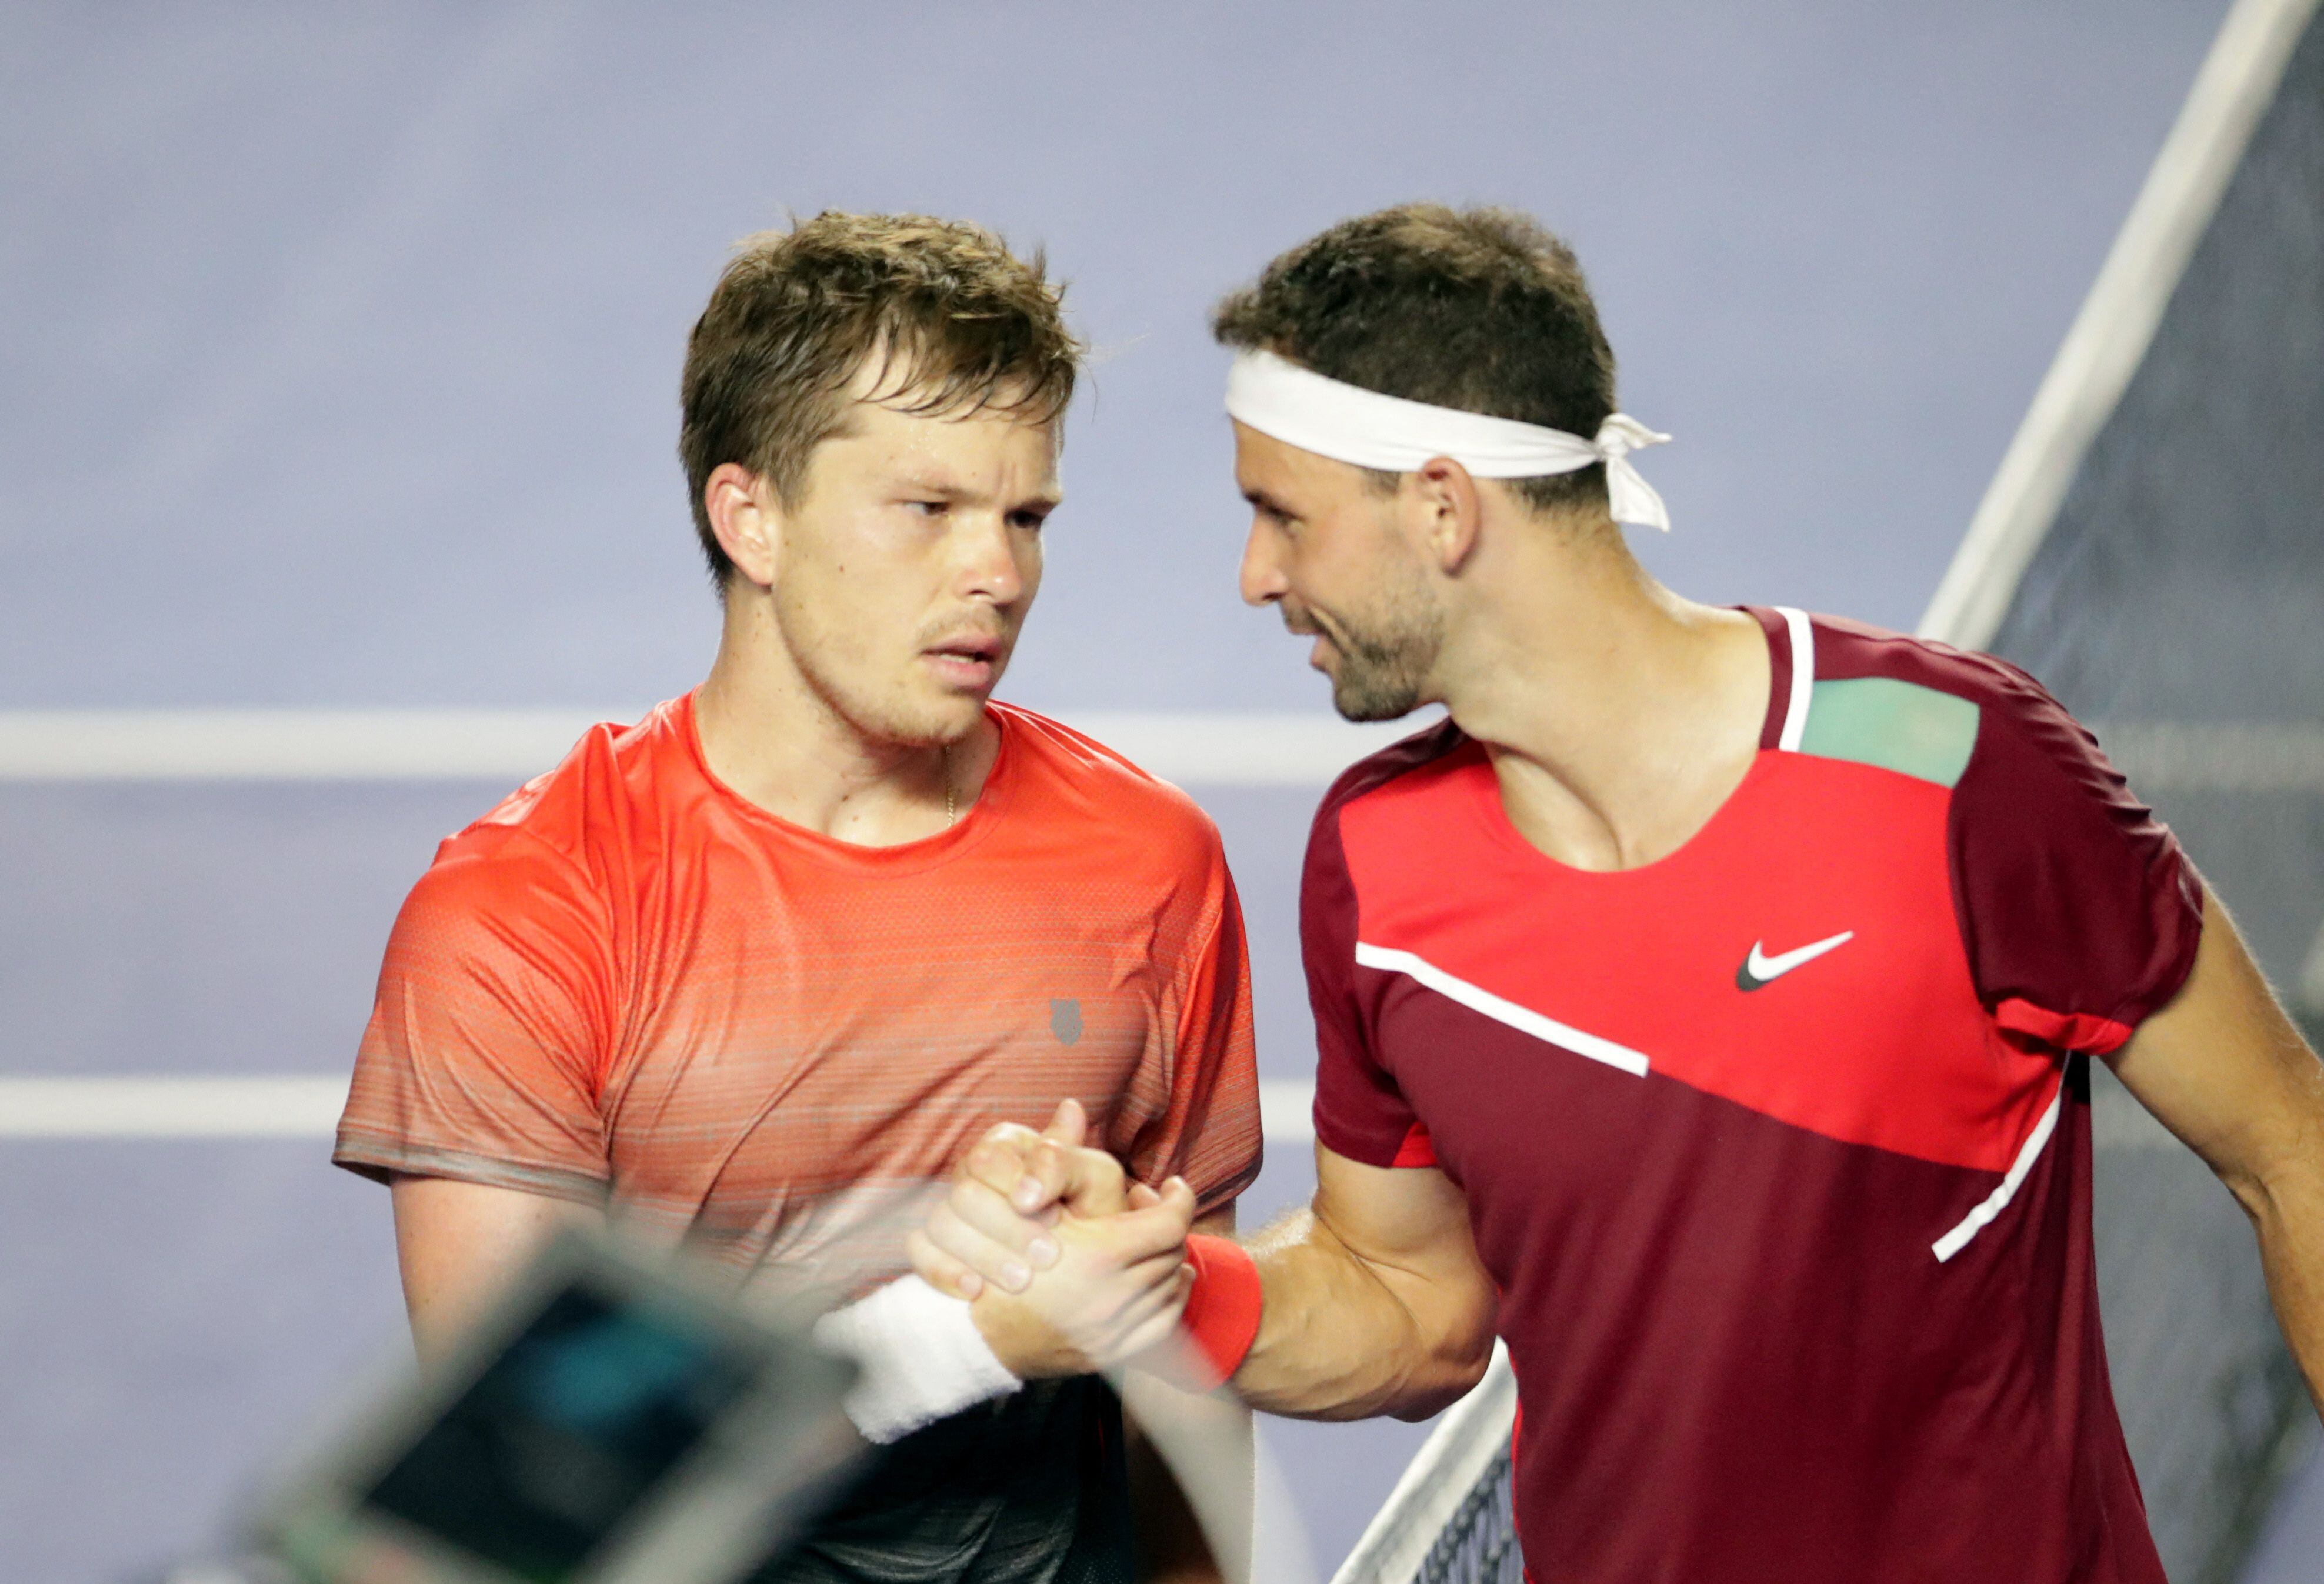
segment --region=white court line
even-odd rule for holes
[[[1313,1122],[1314,1084],[1311,1079],[1262,1080],[1259,1082],[1263,1133],[1268,1143],[1275,1145],[1312,1144],[1315,1138]]]
[[[636,719],[640,710],[572,708],[187,708],[183,711],[0,711],[0,784],[12,780],[490,780],[511,787],[553,766],[595,722]],[[1333,716],[1256,711],[1087,711],[1061,718],[1163,778],[1195,787],[1323,787],[1348,765],[1437,719],[1434,716],[1356,725]],[[2324,724],[2239,720],[2112,720],[2090,725],[2135,789],[2188,789],[2191,792],[2324,792]]]
[[[152,711],[0,711],[0,781],[330,781],[479,780],[512,786],[555,765],[592,723],[636,719],[640,710],[530,709],[224,709]],[[1328,715],[1288,713],[1119,711],[1071,714],[1061,718],[1165,779],[1200,787],[1323,787],[1347,764],[1434,722],[1434,713],[1400,723],[1354,725]],[[2102,745],[2139,790],[2324,792],[2324,723],[2122,721],[2092,723]]]
[[[433,780],[477,779],[515,784],[552,768],[593,723],[637,720],[643,708],[575,709],[245,709],[0,711],[0,781]],[[1315,713],[1093,711],[1058,716],[1167,781],[1210,787],[1323,787],[1352,761],[1430,723],[1434,712],[1400,723],[1353,724]]]
[[[0,1078],[0,1138],[106,1139],[209,1138],[329,1138],[348,1092],[345,1076],[204,1075]],[[1264,1080],[1259,1085],[1262,1124],[1268,1142],[1284,1147],[1313,1142],[1311,1081]]]
[[[347,1094],[347,1078],[272,1075],[186,1075],[182,1076],[0,1077],[0,1138],[329,1137]]]
[[[0,711],[0,780],[252,780],[476,779],[519,782],[557,764],[589,726],[602,720],[635,721],[643,711],[567,709],[250,709]]]

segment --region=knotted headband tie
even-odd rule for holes
[[[1333,380],[1262,350],[1239,353],[1228,378],[1226,407],[1232,419],[1298,448],[1356,465],[1399,473],[1415,471],[1436,456],[1451,457],[1477,477],[1504,479],[1562,474],[1603,462],[1613,520],[1668,530],[1665,504],[1628,459],[1630,452],[1670,439],[1619,412],[1607,418],[1591,440],[1567,431],[1394,397]]]

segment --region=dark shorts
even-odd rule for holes
[[[754,1584],[1132,1584],[1132,1536],[1119,1399],[1095,1377],[1032,1383],[1013,1395],[931,1425],[878,1453],[840,1504],[816,1525],[803,1543],[755,1574]]]

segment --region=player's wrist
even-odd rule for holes
[[[969,1307],[970,1319],[987,1347],[1004,1368],[1024,1381],[1094,1373],[1097,1366],[1049,1319],[1020,1295],[1010,1294],[989,1285]]]
[[[1262,1318],[1264,1294],[1260,1274],[1251,1253],[1230,1239],[1195,1233],[1186,1239],[1186,1261],[1194,1272],[1181,1319],[1181,1328],[1189,1343],[1220,1384],[1231,1380],[1255,1344]]]
[[[943,1294],[917,1275],[910,1274],[817,1321],[813,1332],[825,1348],[853,1358],[862,1373],[844,1404],[849,1417],[868,1440],[885,1445],[934,1422],[1021,1388],[1024,1378],[1003,1361],[987,1340],[966,1302]]]

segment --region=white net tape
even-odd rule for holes
[[[1510,1492],[1510,1441],[1517,1403],[1516,1382],[1504,1348],[1497,1344],[1490,1366],[1479,1386],[1445,1413],[1337,1573],[1332,1584],[1521,1584],[1523,1564],[1515,1533]]]

